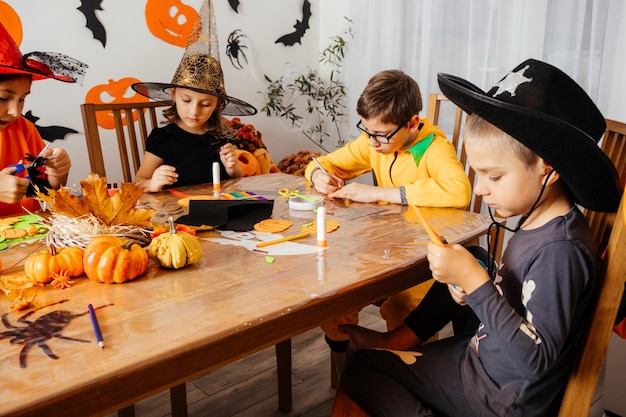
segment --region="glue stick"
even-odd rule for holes
[[[317,245],[323,247],[327,247],[326,232],[326,211],[325,207],[319,207],[317,210]]]
[[[213,192],[216,193],[220,193],[221,189],[220,174],[220,167],[219,162],[213,162],[212,167],[213,188]]]

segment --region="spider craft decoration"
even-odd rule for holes
[[[226,49],[226,53],[229,58],[232,65],[237,69],[243,69],[243,65],[248,63],[247,58],[243,50],[248,48],[245,43],[247,38],[245,34],[241,33],[242,30],[236,29],[228,37]]]
[[[56,310],[41,316],[34,321],[26,320],[38,310],[50,306],[67,302],[68,298],[55,303],[40,307],[18,318],[17,322],[26,326],[19,326],[11,324],[7,318],[8,313],[2,314],[2,322],[8,331],[0,332],[0,340],[10,338],[10,344],[14,344],[23,345],[19,357],[20,368],[26,368],[26,360],[28,351],[34,346],[39,346],[50,359],[59,359],[48,346],[46,342],[55,337],[61,339],[85,343],[90,343],[90,341],[63,336],[61,333],[70,322],[74,319],[82,316],[88,314],[88,310],[82,313],[73,314],[69,311],[63,310]],[[97,309],[112,305],[111,303],[97,308]]]

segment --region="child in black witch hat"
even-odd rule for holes
[[[134,181],[150,192],[157,192],[164,188],[213,182],[212,163],[217,161],[220,166],[220,179],[241,177],[243,171],[238,163],[235,146],[227,140],[230,133],[223,123],[222,115],[238,116],[255,114],[256,110],[252,105],[226,94],[223,74],[219,58],[217,31],[212,3],[208,0],[204,0],[181,61],[170,83],[137,83],[131,87],[141,94],[158,101],[171,101],[173,105],[164,111],[168,124],[151,132],[147,140],[144,156]]]
[[[376,347],[396,350],[361,349],[352,355],[344,371],[343,382],[346,390],[374,416],[540,416],[558,406],[574,357],[582,328],[579,324],[587,313],[598,272],[598,254],[585,219],[577,205],[597,211],[616,212],[622,193],[614,166],[597,145],[605,129],[604,118],[587,94],[571,78],[555,67],[536,60],[528,60],[518,66],[486,93],[465,80],[446,74],[439,74],[439,84],[444,95],[471,115],[464,131],[464,143],[469,161],[478,176],[474,191],[501,217],[522,216],[503,254],[502,262],[494,280],[462,245],[429,246],[428,258],[433,276],[438,283],[398,330],[384,334],[369,332],[354,326],[345,328],[358,348]],[[479,320],[466,334],[422,345],[436,329],[432,322],[443,323],[454,314],[457,303],[468,305]],[[441,317],[432,316],[436,309]],[[437,302],[431,302],[436,292]]]

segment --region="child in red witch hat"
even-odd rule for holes
[[[581,87],[562,71],[546,63],[530,59],[517,66],[487,92],[460,78],[439,73],[439,84],[444,95],[470,115],[464,131],[464,144],[469,162],[478,177],[474,192],[482,196],[485,203],[501,217],[522,216],[504,251],[501,264],[492,277],[466,248],[457,244],[440,247],[429,243],[428,258],[435,283],[422,302],[397,330],[386,333],[373,332],[353,326],[344,328],[359,349],[349,359],[343,374],[343,386],[367,411],[376,416],[533,416],[556,415],[583,329],[582,323],[589,310],[599,269],[599,254],[580,206],[596,211],[613,212],[618,208],[622,193],[617,172],[611,161],[597,145],[606,128],[604,117]],[[463,308],[470,308],[477,320],[467,331],[433,343],[421,344]]]
[[[66,183],[71,163],[69,156],[63,148],[47,148],[34,125],[21,115],[26,97],[30,94],[32,81],[49,78],[72,83],[83,79],[87,65],[61,54],[56,53],[34,52],[23,55],[2,24],[0,22],[0,216],[23,214],[40,210],[39,202],[30,197],[34,193],[33,184],[44,193],[46,188],[58,188]]]

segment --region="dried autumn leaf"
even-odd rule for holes
[[[110,224],[119,224],[132,225],[130,224],[142,225],[149,224],[150,220],[154,213],[152,210],[138,209],[135,208],[138,199],[139,199],[144,191],[135,184],[127,183],[122,183],[120,189],[111,199],[113,208],[111,222]]]
[[[87,201],[89,205],[92,214],[105,224],[110,225],[111,215],[113,209],[113,205],[109,196],[107,187],[106,178],[101,178],[96,174],[90,173],[86,180],[80,180],[83,195],[82,199]]]
[[[48,196],[38,193],[38,197],[49,205],[51,211],[71,217],[80,217],[88,215],[92,215],[106,225],[122,225],[145,226],[150,225],[150,220],[154,214],[154,210],[138,209],[134,208],[143,191],[137,184],[127,183],[122,183],[121,188],[113,197],[109,197],[106,178],[92,173],[85,179],[80,181],[83,194],[81,198],[72,195],[64,189],[50,191]]]
[[[37,192],[37,197],[49,205],[52,211],[72,217],[79,217],[85,214],[85,212],[89,212],[89,206],[80,198],[69,193],[64,187],[58,190],[49,190],[47,195]]]

